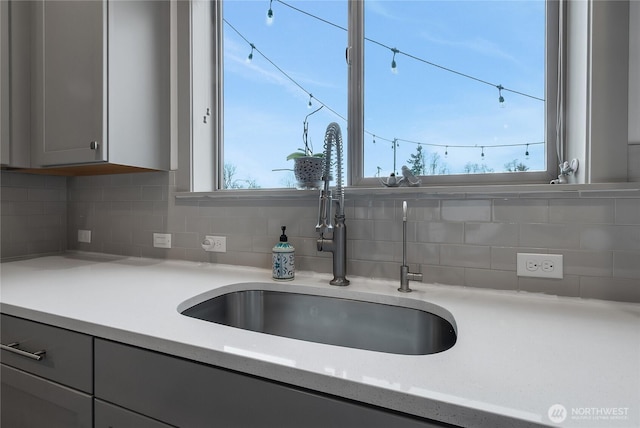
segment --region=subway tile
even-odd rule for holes
[[[9,179],[12,186],[19,187],[27,187],[42,188],[46,187],[46,176],[37,174],[30,174],[26,173],[12,172]],[[5,177],[3,174],[3,182]]]
[[[43,202],[56,201],[62,201],[66,200],[66,192],[63,190],[55,188],[29,188],[27,190],[28,200],[33,201]]]
[[[0,212],[2,216],[12,216],[14,215],[27,216],[43,214],[44,212],[44,203],[37,201],[23,201],[19,202],[11,201],[6,202],[2,202],[0,205]]]
[[[619,250],[640,250],[640,225],[631,226],[623,225],[582,225],[580,232],[580,248],[583,249],[596,251]]]
[[[0,190],[0,200],[2,203],[10,201],[14,201],[18,202],[23,201],[28,201],[28,189],[21,188],[17,187],[2,187]]]
[[[638,280],[639,286],[640,288],[640,251],[628,252],[617,251],[613,253],[613,276],[617,278],[632,278]]]
[[[105,201],[133,201],[140,200],[141,194],[141,186],[134,186],[132,187],[110,187],[103,189],[103,197]]]
[[[549,294],[572,297],[576,297],[580,296],[580,277],[576,276],[566,276],[562,279],[535,278],[525,277],[518,277],[518,289],[525,292]]]
[[[548,222],[549,216],[549,202],[545,199],[495,199],[493,202],[493,209],[494,221],[501,222],[524,223],[544,223]]]
[[[486,222],[491,221],[491,200],[443,200],[441,203],[441,217],[443,221],[454,222],[484,221]]]
[[[580,277],[580,297],[590,299],[598,299],[627,302],[640,303],[640,282],[636,279],[612,278]]]
[[[368,241],[364,240],[362,241],[352,241],[351,245],[352,247],[352,254],[354,254],[356,259],[360,260],[379,261],[394,261],[394,247],[390,242]]]
[[[580,246],[580,230],[578,226],[573,224],[520,224],[519,245],[525,247],[533,247],[555,249],[578,249]]]
[[[464,229],[464,242],[468,244],[488,245],[509,246],[514,246],[518,245],[519,237],[519,228],[518,224],[510,223],[466,223]]]
[[[514,271],[505,271],[485,269],[477,269],[467,268],[465,271],[464,285],[469,287],[495,289],[500,290],[514,290],[517,286],[517,277]]]
[[[464,223],[427,222],[417,223],[416,240],[419,242],[446,243],[462,243],[464,238]]]
[[[613,271],[613,253],[609,251],[598,251],[562,250],[560,251],[553,251],[553,253],[558,253],[563,255],[563,271],[565,275],[593,276],[610,277]]]
[[[615,201],[612,199],[602,199],[580,198],[578,199],[561,199],[549,201],[549,222],[554,223],[584,223],[607,224],[613,222]]]
[[[615,223],[618,224],[637,225],[640,224],[640,198],[633,199],[616,199],[615,204]]]
[[[423,283],[427,283],[451,285],[462,286],[464,285],[465,277],[465,269],[461,267],[434,265],[421,265],[421,272],[423,275]]]
[[[491,252],[490,247],[486,246],[456,245],[444,244],[440,246],[440,265],[490,269]]]
[[[201,247],[198,233],[192,232],[183,232],[179,233],[172,233],[172,247],[196,249]]]
[[[352,261],[348,261],[347,270],[347,279],[350,275],[368,278],[382,278],[393,279],[397,278],[398,284],[399,287],[399,267],[397,263],[387,262],[378,262],[359,260],[354,260]],[[329,272],[331,272],[331,265],[329,265]]]
[[[142,186],[140,192],[140,200],[147,201],[159,201],[166,200],[166,189],[161,186]]]
[[[347,235],[348,239],[363,240],[369,240],[373,238],[373,226],[374,222],[370,220],[353,220],[348,223],[347,229]]]
[[[373,239],[377,241],[402,241],[403,237],[403,224],[401,221],[385,220],[373,220]],[[407,224],[407,240],[415,241],[415,223],[412,222],[410,228]]]

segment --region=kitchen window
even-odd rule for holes
[[[268,0],[253,1],[223,0],[211,3],[212,40],[214,89],[211,104],[225,107],[206,111],[210,117],[214,170],[210,183],[193,190],[272,188],[296,187],[288,154],[304,147],[305,137],[314,152],[322,151],[324,131],[330,121],[341,125],[348,152],[345,163],[350,185],[381,186],[405,164],[423,185],[481,183],[544,183],[557,176],[557,102],[558,2],[537,0],[511,2],[479,1],[298,1]],[[196,45],[208,45],[202,39]]]

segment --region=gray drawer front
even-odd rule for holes
[[[90,336],[47,325],[2,314],[0,322],[1,331],[0,340],[5,345],[17,342],[20,349],[33,353],[42,350],[46,351],[43,360],[37,361],[8,351],[2,350],[0,354],[0,361],[5,364],[88,393],[93,393],[92,376],[93,340]]]
[[[0,426],[9,428],[13,427],[36,428],[44,427],[49,428],[92,428],[93,420],[92,396],[16,369],[0,364],[0,394],[2,411],[0,413]]]
[[[99,400],[95,400],[94,407],[94,415],[95,421],[94,428],[172,428],[171,426],[154,420],[111,404]]]
[[[334,398],[241,374],[117,343],[95,339],[95,396],[124,407],[173,425],[187,428],[276,427],[281,428],[344,427],[419,428],[445,426]]]

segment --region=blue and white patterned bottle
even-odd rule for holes
[[[281,281],[289,281],[294,279],[295,273],[295,249],[288,241],[288,239],[285,233],[286,226],[281,226],[282,234],[278,243],[272,248],[272,262],[273,272],[272,276],[274,280]]]

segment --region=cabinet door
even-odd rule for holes
[[[214,367],[96,338],[95,343],[95,397],[105,400],[173,425],[192,428],[231,427],[323,428],[328,427],[433,428],[446,426],[439,423],[396,413],[350,401]]]
[[[171,428],[171,426],[146,417],[128,410],[105,402],[100,400],[95,400],[94,407],[94,428],[129,428],[133,427],[138,428]]]
[[[39,1],[34,8],[35,52],[35,101],[33,110],[36,133],[33,149],[34,166],[64,165],[68,164],[102,162],[107,160],[106,133],[106,35],[106,2],[90,0],[74,0],[70,1]]]
[[[0,396],[2,412],[0,412],[0,426],[4,427],[27,428],[92,428],[92,401],[91,396],[60,385],[16,369],[0,364]]]

